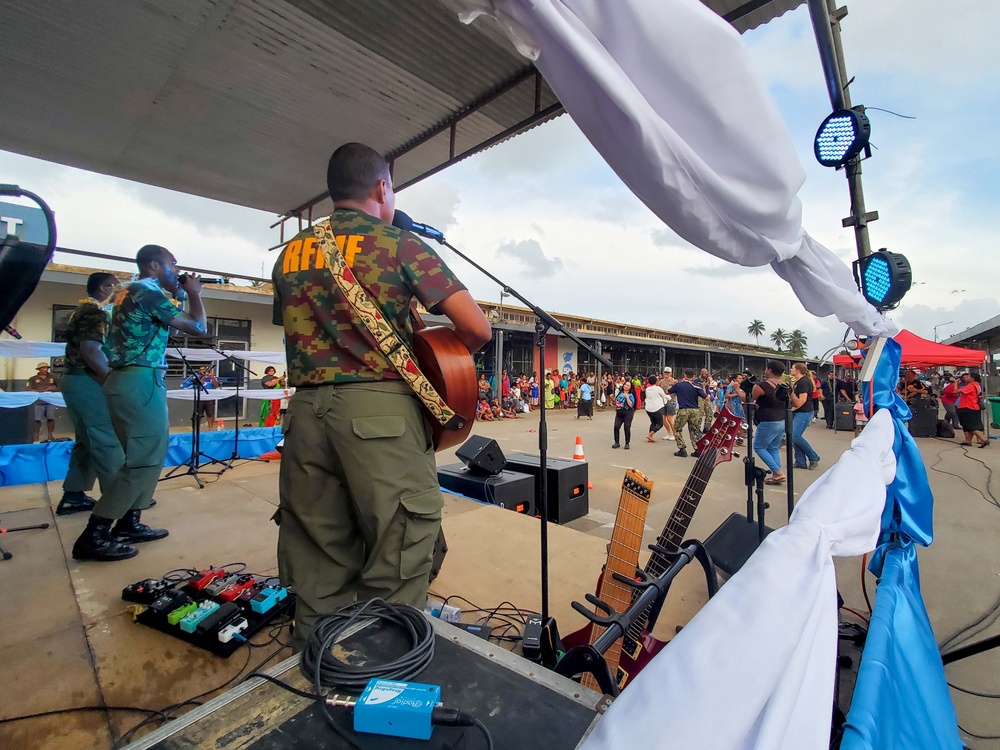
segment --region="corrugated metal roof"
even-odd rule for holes
[[[401,2],[394,0],[148,0],[140,3],[115,0],[4,3],[4,56],[0,59],[1,147],[15,152],[280,214],[305,205],[322,194],[326,160],[333,146],[360,139],[394,158],[395,184],[405,185],[562,112],[553,93],[492,23],[461,24],[444,0]],[[702,0],[742,30],[756,26],[801,4],[803,0]]]

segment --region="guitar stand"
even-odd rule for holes
[[[705,571],[709,599],[718,591],[718,585],[714,564],[706,547],[700,541],[690,540],[683,543],[678,551],[670,552],[658,545],[649,545],[654,552],[673,558],[673,562],[660,576],[652,577],[642,571],[637,571],[638,581],[617,573],[612,574],[614,579],[640,592],[627,609],[619,613],[592,594],[586,594],[586,600],[605,615],[593,612],[578,602],[572,602],[572,608],[593,623],[606,629],[594,643],[570,649],[556,665],[556,673],[569,678],[585,673],[591,674],[605,694],[616,697],[620,694],[620,689],[612,676],[603,655],[617,640],[623,637],[634,621],[652,611],[658,614],[672,581],[681,570],[694,559],[698,559]],[[652,628],[655,618],[650,617],[648,626]]]

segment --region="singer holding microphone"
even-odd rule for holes
[[[192,276],[179,276],[176,258],[166,249],[156,245],[145,245],[136,256],[140,279],[124,287],[116,294],[106,342],[109,372],[103,388],[113,426],[124,452],[124,463],[113,476],[110,487],[103,488],[86,528],[73,546],[73,558],[80,560],[112,561],[130,558],[138,554],[132,544],[160,539],[168,535],[167,530],[151,528],[140,521],[141,512],[150,505],[168,447],[168,416],[164,377],[166,369],[165,354],[170,328],[192,336],[205,336],[207,325],[199,278]],[[183,312],[174,298],[182,288],[190,301],[188,312]]]

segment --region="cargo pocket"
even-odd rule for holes
[[[352,431],[359,437],[363,439],[377,439],[399,437],[406,433],[405,420],[402,416],[383,415],[385,416],[374,416],[360,417],[352,419]]]
[[[130,468],[144,467],[157,465],[162,466],[167,453],[168,441],[168,435],[164,433],[155,435],[141,436],[128,436],[125,454],[125,465]]]
[[[429,574],[435,542],[438,536],[442,514],[443,498],[439,487],[400,497],[401,514],[403,512],[405,527],[400,554],[400,579],[405,580]]]

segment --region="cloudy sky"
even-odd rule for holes
[[[814,357],[840,341],[844,328],[833,318],[818,319],[804,312],[791,291],[769,268],[743,269],[719,261],[675,237],[622,184],[566,115],[400,192],[397,207],[447,232],[448,240],[538,304],[550,310],[746,341],[749,320],[760,317],[768,328],[804,329]],[[853,102],[892,110],[915,120],[869,110],[875,156],[863,165],[867,207],[881,216],[870,228],[872,245],[905,253],[913,267],[915,286],[892,317],[916,333],[931,339],[936,324],[942,339],[999,313],[1000,264],[994,221],[1000,196],[1000,150],[996,149],[994,114],[1000,111],[1000,61],[992,35],[1000,25],[1000,4],[968,0],[851,0],[843,36]],[[274,256],[265,250],[278,241],[273,215],[0,152],[0,181],[17,183],[43,196],[57,210],[61,246],[125,255],[151,240],[175,249],[184,264],[248,274],[269,275]],[[850,208],[844,173],[818,167],[811,153],[814,132],[830,108],[805,6],[743,37],[787,124],[808,177],[801,193],[806,229],[847,262],[856,257],[853,230],[840,227]],[[498,288],[446,250],[442,252],[478,299],[498,300]]]

